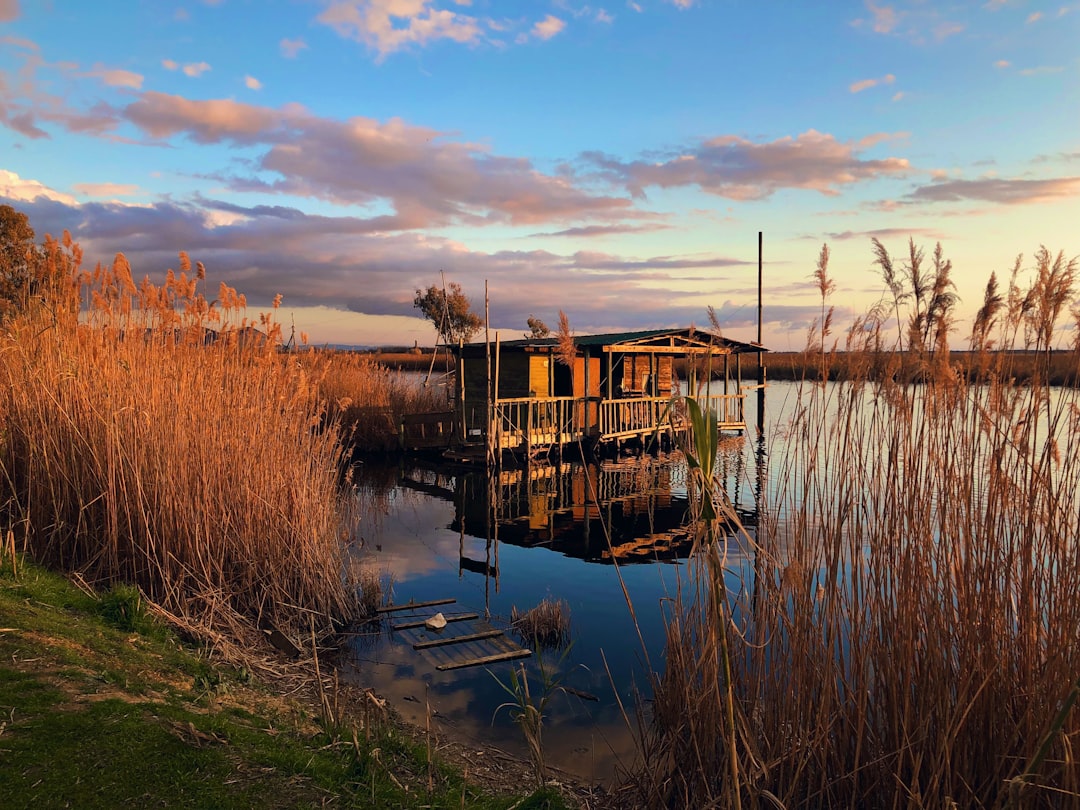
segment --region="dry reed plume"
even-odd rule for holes
[[[181,253],[179,272],[169,271],[164,284],[136,283],[122,253],[111,266],[83,272],[78,248],[65,233],[65,243],[48,245],[52,287],[20,315],[6,321],[0,339],[0,445],[7,518],[33,557],[55,568],[79,572],[92,582],[134,582],[160,607],[210,629],[229,629],[266,619],[284,628],[308,628],[311,614],[323,626],[353,613],[353,600],[343,581],[343,502],[338,495],[341,449],[336,431],[316,430],[324,416],[312,377],[302,368],[276,353],[277,329],[269,315],[247,322],[243,297],[223,284],[212,303],[199,291],[206,272]]]
[[[845,339],[845,365],[859,372],[839,384],[804,383],[773,470],[756,537],[743,536],[752,560],[737,564],[710,528],[717,520],[738,521],[719,488],[703,479],[698,490],[711,507],[699,516],[700,550],[668,628],[667,667],[656,687],[653,724],[643,739],[645,768],[637,775],[642,801],[653,806],[898,807],[1074,807],[1080,805],[1080,716],[1073,708],[1080,682],[1080,393],[1048,386],[1053,348],[1076,292],[1076,263],[1040,249],[1029,284],[1016,272],[1003,296],[992,278],[974,328],[978,384],[952,366],[944,337],[952,327],[951,267],[936,250],[928,268],[912,243],[907,261],[898,267],[880,244],[874,250],[889,292],[883,306],[858,322]],[[826,345],[829,281],[824,263],[814,275],[822,294],[822,319],[811,338],[822,380],[840,355]],[[1015,347],[1039,357],[1029,385],[1015,386],[1011,364]],[[915,356],[915,377],[894,373]],[[1080,368],[1080,344],[1070,351],[1074,376]]]

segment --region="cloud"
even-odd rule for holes
[[[170,71],[174,71],[181,70],[186,76],[195,78],[212,69],[208,63],[204,62],[181,64],[171,59],[162,59],[161,66]]]
[[[602,8],[596,11],[595,20],[596,22],[604,24],[610,24],[614,22],[615,17]]]
[[[874,32],[884,34],[891,33],[897,26],[901,16],[892,6],[886,5],[877,6],[872,0],[866,0],[865,6],[872,16],[871,25]]]
[[[413,290],[437,281],[440,269],[453,268],[448,275],[471,295],[482,294],[485,279],[490,283],[492,321],[497,327],[523,328],[529,313],[544,315],[566,309],[578,331],[610,331],[615,328],[643,328],[681,325],[704,318],[702,296],[733,295],[732,283],[751,285],[750,261],[716,254],[629,256],[583,250],[569,255],[542,250],[480,252],[443,237],[418,233],[386,234],[372,228],[371,221],[356,217],[311,215],[289,207],[267,206],[244,207],[204,198],[185,205],[163,200],[146,206],[50,199],[40,195],[34,201],[18,203],[39,233],[70,230],[85,252],[87,264],[109,260],[118,250],[126,253],[136,277],[162,278],[167,267],[175,267],[179,249],[206,263],[210,290],[223,281],[243,291],[254,309],[266,307],[279,292],[291,306],[322,306],[374,315],[414,316]],[[730,324],[754,318],[752,307],[742,314],[729,307]]]
[[[141,74],[135,73],[127,70],[108,68],[96,62],[93,68],[81,75],[100,79],[106,86],[117,87],[123,87],[137,90],[141,89],[144,78]]]
[[[262,89],[262,82],[250,75],[246,75],[244,78],[244,84],[249,89],[257,91]]]
[[[138,193],[139,187],[133,184],[121,184],[109,182],[102,183],[81,183],[73,184],[72,188],[77,194],[93,197],[107,197],[130,196]]]
[[[552,15],[548,15],[544,20],[536,22],[531,32],[534,37],[543,40],[548,40],[560,33],[565,27],[566,23],[562,20]]]
[[[374,205],[390,201],[397,215],[385,227],[403,229],[458,223],[484,224],[491,222],[530,223],[633,214],[633,203],[626,198],[594,195],[575,185],[569,178],[542,174],[527,159],[499,156],[480,145],[449,140],[445,133],[393,119],[384,122],[358,117],[343,121],[317,117],[295,104],[278,109],[222,99],[199,101],[148,91],[123,111],[122,116],[157,140],[185,136],[200,144],[223,143],[266,147],[248,175],[215,176],[233,190],[289,194],[345,204]]]
[[[891,97],[891,101],[896,102],[901,100],[906,97],[906,93],[902,91],[898,91]]]
[[[445,39],[460,43],[476,43],[483,35],[480,23],[476,18],[449,10],[436,8],[434,0],[337,0],[316,17],[319,22],[330,27],[340,36],[363,43],[377,52],[379,59],[411,45],[424,46],[434,41]]]
[[[279,43],[279,49],[281,53],[285,58],[292,59],[296,58],[300,52],[308,47],[305,41],[301,38],[293,39],[283,38]]]
[[[1033,12],[1028,16],[1026,20],[1026,24],[1032,24],[1038,21],[1043,18],[1043,12]]]
[[[830,232],[825,235],[828,240],[835,241],[868,240],[872,238],[885,239],[918,235],[924,238],[940,240],[946,238],[940,231],[924,228],[881,228],[862,231],[854,231]],[[807,238],[820,239],[815,236]]]
[[[671,225],[656,223],[650,224],[619,224],[580,226],[557,231],[531,234],[534,237],[561,237],[588,238],[651,232],[670,229]]]
[[[16,172],[0,169],[0,196],[14,202],[31,202],[38,199],[43,199],[71,205],[77,205],[76,200],[68,194],[56,191],[35,180],[21,178]],[[61,229],[54,232],[59,233]]]
[[[892,74],[887,74],[880,78],[872,78],[859,81],[852,83],[849,87],[849,91],[853,94],[855,94],[882,84],[887,85],[895,83],[895,76]]]
[[[1038,67],[1026,68],[1019,71],[1020,75],[1025,76],[1034,76],[1054,74],[1062,72],[1063,68],[1060,66],[1036,66]]]
[[[946,21],[936,25],[933,30],[934,39],[940,42],[950,37],[963,32],[967,28],[963,24]]]
[[[9,22],[18,18],[20,14],[19,4],[18,0],[0,0],[0,22]]]
[[[839,142],[831,135],[810,130],[794,138],[786,137],[762,144],[732,135],[725,135],[701,142],[692,149],[672,155],[667,160],[626,162],[597,153],[585,153],[584,162],[595,166],[606,179],[626,186],[632,195],[640,197],[649,186],[665,188],[696,186],[706,192],[734,200],[761,200],[784,188],[800,188],[835,196],[841,186],[878,178],[905,175],[910,169],[908,161],[902,158],[862,159],[860,152],[892,136],[879,133],[854,142]]]
[[[1080,176],[1037,180],[986,178],[975,180],[945,180],[918,187],[906,197],[912,202],[954,202],[972,200],[1010,205],[1047,202],[1080,196]]]
[[[643,13],[643,7],[638,3],[633,0],[628,0],[627,5],[629,8],[637,13]]]
[[[696,0],[666,0],[666,1],[677,7],[681,9],[689,9],[695,4]]]
[[[998,60],[994,63],[994,67],[1000,69],[1006,69],[1011,66],[1011,62],[1007,60],[1002,59]]]

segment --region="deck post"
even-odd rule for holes
[[[493,408],[492,376],[491,369],[491,346],[489,328],[489,297],[487,280],[485,280],[485,317],[484,321],[485,335],[486,383],[485,396],[486,400],[485,409],[486,418],[485,425],[486,455],[487,465],[491,465],[493,461],[493,438],[492,434]]]
[[[502,452],[502,415],[498,405],[499,386],[501,345],[500,340],[500,333],[496,330],[495,343],[495,354],[494,361],[495,365],[493,385],[493,411],[498,421],[498,426],[495,431],[496,449],[498,466],[501,470]]]

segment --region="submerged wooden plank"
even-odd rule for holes
[[[445,671],[511,660],[530,656],[533,653],[527,649],[519,648],[521,649],[447,663],[437,665],[436,669],[440,671]]]
[[[389,605],[377,608],[377,613],[385,613],[447,604],[456,603],[456,598],[446,598],[421,602],[411,602],[398,605]]]
[[[407,622],[391,625],[391,629],[396,631],[424,627],[428,619],[422,619],[420,620]],[[449,623],[477,619],[479,614],[473,613],[458,614],[444,615],[445,620]]]
[[[502,630],[491,630],[487,631],[454,637],[442,638],[426,641],[417,642],[413,644],[413,648],[419,650],[487,639],[492,639],[503,635]]]

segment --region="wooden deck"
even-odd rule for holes
[[[445,599],[428,602],[386,606],[378,610],[383,614],[392,614],[390,626],[396,637],[418,650],[439,672],[510,661],[531,656],[532,651],[522,647],[502,630],[497,628],[474,613],[456,611],[449,608],[442,611],[448,626],[439,630],[429,629],[425,622],[437,613],[443,605],[452,605],[455,600]]]

